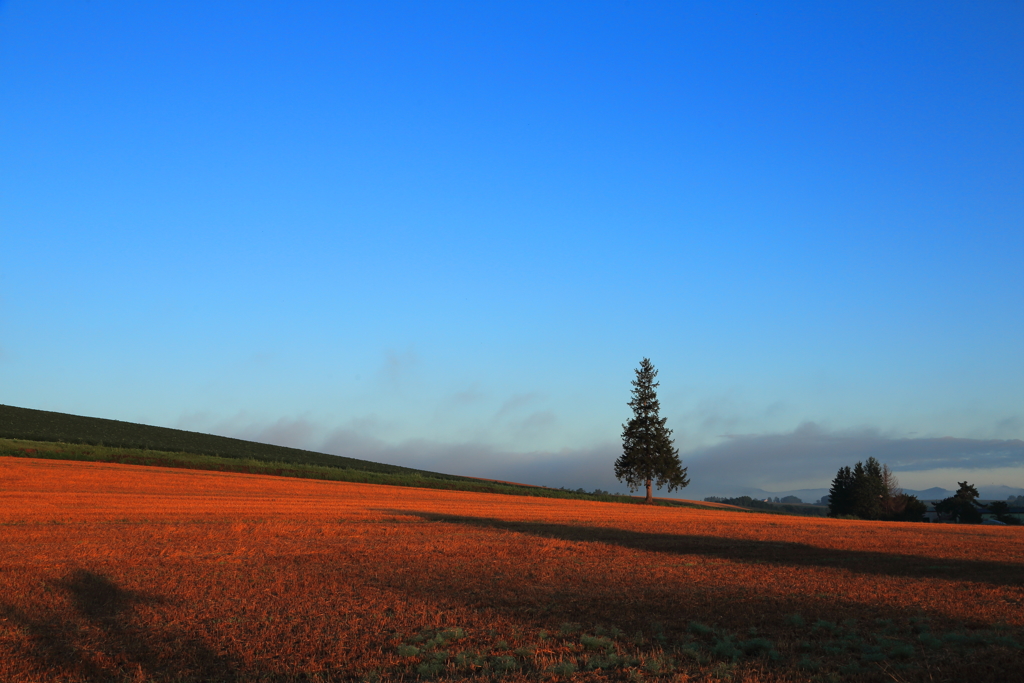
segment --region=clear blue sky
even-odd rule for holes
[[[0,403],[210,431],[497,477],[518,461],[538,483],[570,484],[574,469],[610,473],[635,365],[648,355],[660,370],[662,406],[686,459],[709,459],[731,436],[792,436],[812,422],[820,434],[902,440],[950,436],[976,443],[1024,439],[1024,3],[950,3],[238,3],[6,1],[0,9]],[[958,467],[982,467],[974,479],[1024,487],[1024,446],[994,465],[966,454]]]

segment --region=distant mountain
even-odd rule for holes
[[[920,490],[904,489],[905,493],[916,496],[920,500],[937,500],[947,498],[954,495],[955,491],[950,490],[937,487],[933,487],[925,490]]]
[[[1005,500],[1009,497],[1015,497],[1024,495],[1024,488],[1015,487],[1011,487],[1003,485],[982,485],[978,487],[980,498],[988,500]]]
[[[984,485],[974,484],[978,490],[980,500],[1005,500],[1009,497],[1016,497],[1024,494],[1024,488],[1020,488],[994,484]],[[940,500],[955,495],[955,490],[935,487],[920,491],[905,489],[905,492],[916,496],[921,500]]]

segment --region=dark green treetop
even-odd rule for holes
[[[855,485],[855,514],[863,519],[880,519],[882,515],[882,503],[888,493],[885,486],[882,466],[876,458],[870,456],[863,466],[858,461],[853,470]]]
[[[850,467],[846,466],[840,468],[832,484],[829,494],[829,514],[833,517],[847,516],[855,514],[855,479]]]
[[[683,467],[671,440],[672,431],[666,427],[667,418],[659,417],[660,406],[655,389],[660,385],[655,380],[658,373],[649,359],[644,358],[636,371],[636,379],[632,381],[632,398],[628,405],[632,408],[634,416],[623,428],[623,454],[615,461],[615,476],[621,481],[625,481],[632,492],[642,486],[646,486],[646,503],[653,503],[652,486],[667,486],[669,492],[688,485],[687,468]]]
[[[959,523],[976,524],[982,522],[982,516],[980,511],[976,506],[975,502],[980,495],[975,486],[969,484],[965,482],[959,482],[959,488],[954,496],[943,500],[935,505],[936,511],[940,513],[950,515]]]
[[[914,496],[907,494],[900,489],[894,474],[874,457],[869,457],[866,462],[857,462],[852,469],[848,466],[840,468],[831,486],[829,497],[829,515],[833,517],[850,516],[872,520],[911,521],[921,521],[927,507]]]

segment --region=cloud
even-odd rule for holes
[[[293,418],[283,417],[269,423],[254,416],[243,410],[228,418],[219,419],[206,410],[181,414],[175,424],[175,428],[222,435],[257,442],[304,449],[318,449],[325,430],[315,422],[305,417]]]
[[[292,419],[283,418],[264,426],[244,430],[242,438],[263,443],[301,448],[309,448],[315,441],[321,430],[316,424],[304,418]]]
[[[1024,419],[1020,416],[1008,416],[997,421],[995,424],[993,434],[1000,436],[1010,436],[1024,433]]]
[[[614,489],[616,485],[612,471],[613,462],[618,455],[618,444],[612,444],[586,449],[568,449],[557,452],[538,451],[532,452],[503,451],[488,445],[471,443],[448,444],[425,440],[411,440],[394,445],[347,430],[341,430],[332,434],[323,446],[324,452],[437,472],[555,487]]]
[[[761,490],[776,492],[827,488],[839,467],[874,457],[889,465],[909,489],[938,485],[950,488],[965,477],[980,485],[997,483],[1024,487],[1024,441],[1017,439],[908,438],[889,436],[875,429],[828,430],[806,422],[790,432],[762,434],[732,434],[716,445],[691,449],[680,454],[693,484],[671,495],[696,499],[709,495],[740,495]],[[214,426],[213,433],[444,473],[559,487],[625,491],[625,486],[613,478],[613,463],[622,451],[617,441],[579,449],[520,451],[499,449],[486,443],[469,442],[451,443],[416,438],[396,443],[381,438],[396,429],[371,415],[332,430],[305,417],[260,423],[243,414],[214,424],[206,414],[192,414],[182,421]],[[532,433],[551,428],[557,418],[550,411],[534,411],[511,427],[523,430],[523,441]]]
[[[557,416],[553,411],[547,410],[533,412],[523,419],[514,424],[514,429],[520,436],[525,438],[538,436],[546,433],[557,424]]]
[[[495,416],[497,420],[507,415],[518,411],[540,398],[540,394],[535,392],[519,394],[514,395],[505,401],[499,409]]]
[[[937,438],[893,438],[872,429],[837,431],[824,430],[813,423],[806,423],[791,432],[776,434],[730,435],[721,443],[686,453],[684,457],[690,467],[690,478],[701,483],[701,488],[716,488],[727,494],[741,486],[763,488],[769,490],[827,487],[839,468],[873,456],[899,473],[913,473],[939,469],[960,470],[991,470],[1019,467],[1024,481],[1024,440]]]
[[[419,363],[419,359],[416,353],[411,348],[401,353],[389,348],[385,353],[385,360],[380,372],[381,376],[393,385],[398,385],[411,375],[415,370]]]
[[[812,423],[806,423],[791,432],[775,434],[733,435],[720,444],[680,454],[684,465],[688,466],[692,486],[671,495],[694,498],[710,495],[736,495],[760,489],[771,491],[827,488],[838,468],[874,456],[907,478],[931,472],[947,477],[952,487],[959,473],[969,471],[979,483],[988,471],[991,479],[1014,486],[1024,486],[1024,441],[941,438],[892,438],[875,430],[827,431]],[[622,450],[617,441],[588,448],[525,452],[503,451],[482,443],[448,444],[424,440],[413,440],[393,445],[343,429],[322,445],[325,452],[447,473],[559,487],[616,490],[626,490],[613,476],[613,463]]]
[[[469,387],[464,390],[454,393],[451,397],[451,402],[458,405],[468,405],[477,403],[486,398],[486,394],[481,390],[478,383],[474,383]]]

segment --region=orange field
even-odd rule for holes
[[[0,458],[0,681],[585,680],[1014,680],[1024,660],[1024,530],[1020,528],[862,522],[432,490],[110,464]]]

